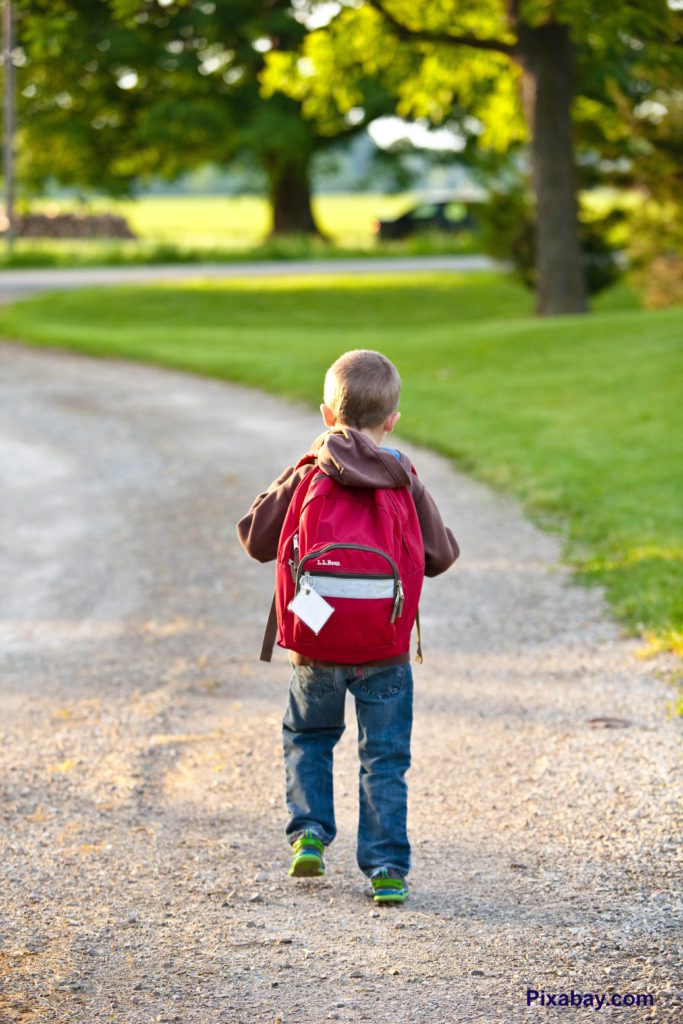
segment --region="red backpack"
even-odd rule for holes
[[[358,664],[395,657],[408,651],[412,627],[416,620],[425,567],[424,547],[415,505],[409,488],[354,488],[341,485],[315,467],[302,479],[293,496],[281,530],[276,563],[275,607],[278,645],[310,658],[340,664]],[[323,624],[308,625],[289,606],[295,597],[309,594],[314,591],[316,609],[322,609]],[[266,641],[260,657],[270,660]],[[421,660],[418,620],[418,660]],[[309,455],[298,464],[314,460]]]

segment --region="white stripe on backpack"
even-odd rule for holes
[[[302,587],[309,581],[316,593],[323,597],[331,597],[365,599],[373,599],[394,598],[394,576],[383,579],[377,579],[357,577],[323,576],[306,573],[301,580]]]

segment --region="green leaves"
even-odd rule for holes
[[[484,4],[443,0],[439,3],[383,4],[366,3],[358,8],[345,8],[327,27],[310,33],[297,53],[268,53],[262,79],[264,96],[279,90],[301,102],[304,116],[313,120],[322,132],[332,133],[354,107],[374,114],[386,112],[390,96],[396,113],[406,118],[426,118],[435,124],[457,120],[460,115],[479,120],[482,145],[501,151],[527,137],[518,99],[518,73],[506,56],[496,51],[455,45],[448,39],[455,34],[476,33],[476,37],[512,42],[514,38],[505,24],[502,5],[496,0]],[[436,33],[438,38],[429,40],[404,34],[380,12],[384,7],[402,24]],[[384,97],[383,110],[372,111],[372,87]]]

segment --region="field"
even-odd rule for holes
[[[249,246],[259,243],[269,230],[269,212],[266,200],[256,196],[236,197],[196,197],[149,198],[116,204],[118,208],[141,238],[185,244],[214,244],[219,241],[234,245]],[[395,216],[409,206],[412,200],[409,195],[390,196],[371,194],[356,195],[325,195],[314,198],[313,207],[322,231],[339,244],[365,246],[374,242],[373,223],[378,217]]]
[[[0,248],[0,265],[20,267],[108,265],[211,261],[228,262],[238,260],[322,258],[426,254],[433,253],[470,253],[478,250],[475,237],[469,232],[450,237],[441,234],[379,244],[373,229],[377,217],[392,217],[409,208],[415,199],[410,194],[396,195],[363,194],[359,195],[326,195],[314,198],[314,208],[325,239],[297,235],[269,239],[269,210],[265,199],[254,196],[230,197],[149,197],[126,201],[93,198],[85,205],[67,201],[56,202],[45,200],[32,205],[34,211],[56,212],[75,209],[83,213],[105,211],[123,214],[138,236],[136,240],[17,239],[10,258],[4,247]]]
[[[50,213],[73,210],[83,213],[111,212],[123,215],[138,237],[135,241],[96,239],[19,239],[14,242],[11,264],[16,266],[112,264],[260,258],[286,258],[325,257],[442,251],[473,252],[473,238],[467,233],[452,239],[442,236],[378,245],[373,225],[379,217],[395,217],[413,204],[415,198],[409,194],[390,196],[370,193],[355,195],[324,195],[313,198],[314,211],[326,241],[296,236],[269,241],[270,215],[266,199],[256,196],[223,197],[219,196],[144,197],[134,200],[91,199],[86,203],[45,200],[32,203],[32,210]],[[9,263],[4,247],[0,252],[0,265]]]
[[[680,649],[682,587],[680,492],[681,443],[680,362],[683,311],[644,312],[624,287],[603,296],[591,317],[532,319],[530,296],[511,280],[491,274],[466,276],[423,274],[411,276],[329,276],[118,289],[114,303],[111,290],[93,290],[40,297],[0,311],[0,331],[8,337],[100,355],[154,362],[270,390],[296,400],[318,404],[324,370],[341,351],[353,347],[380,348],[399,365],[404,381],[399,434],[437,449],[480,478],[519,497],[530,512],[548,527],[562,531],[567,557],[585,581],[602,584],[617,616],[632,630],[647,635],[653,644]]]
[[[71,209],[82,213],[111,212],[124,215],[137,236],[136,240],[15,239],[11,256],[0,245],[0,267],[113,265],[257,259],[287,259],[406,255],[446,253],[466,254],[482,251],[476,232],[463,232],[457,235],[425,234],[400,241],[378,243],[375,228],[377,219],[396,217],[419,201],[418,194],[324,194],[313,197],[314,212],[325,239],[297,236],[269,238],[270,214],[267,199],[257,196],[147,196],[132,200],[116,200],[104,197],[92,197],[79,203],[74,200],[35,200],[30,210],[54,213]],[[615,203],[612,195],[599,191],[582,197],[582,205],[593,214],[603,213]],[[621,235],[614,234],[614,245],[625,245],[626,237]],[[633,197],[619,202],[627,206],[636,201]]]
[[[116,212],[126,217],[131,227],[143,242],[209,247],[220,245],[246,249],[261,243],[269,230],[269,207],[265,198],[252,195],[238,196],[147,196],[132,200],[94,198],[83,204],[67,201],[37,201],[31,209],[56,212],[65,209]],[[378,193],[326,194],[313,197],[313,207],[320,228],[337,246],[370,248],[375,242],[374,224],[377,219],[395,217],[417,202],[420,196],[412,193],[390,195]],[[614,205],[614,200],[608,193],[597,191],[584,196],[583,205],[595,213],[603,213]],[[638,200],[633,196],[620,200],[623,206],[632,206]]]

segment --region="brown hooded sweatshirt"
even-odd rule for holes
[[[459,556],[459,547],[450,529],[445,527],[435,503],[415,473],[407,456],[400,452],[400,460],[391,452],[380,448],[366,435],[352,428],[337,426],[319,436],[312,445],[310,451],[311,460],[297,468],[289,467],[263,492],[256,497],[248,513],[237,523],[238,537],[246,552],[260,563],[276,559],[281,529],[292,497],[299,483],[316,467],[342,485],[352,487],[391,488],[410,486],[424,542],[426,576],[433,577],[447,570]],[[314,664],[311,660],[291,651],[290,658],[295,664]],[[408,654],[387,660],[387,664],[407,662],[410,658]]]

